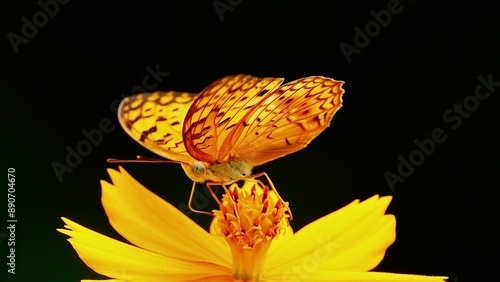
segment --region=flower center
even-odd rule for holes
[[[258,281],[262,274],[267,252],[273,239],[284,232],[289,224],[288,219],[288,205],[281,200],[275,193],[261,183],[246,181],[240,189],[237,184],[233,184],[223,196],[221,201],[220,210],[214,211],[215,216],[214,223],[217,228],[217,232],[224,236],[230,247],[233,260],[233,276],[238,279],[245,281]]]

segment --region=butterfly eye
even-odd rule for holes
[[[197,161],[192,164],[192,172],[196,175],[204,175],[206,171],[205,165],[201,162]]]

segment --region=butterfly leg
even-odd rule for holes
[[[231,195],[226,187],[223,183],[213,182],[206,182],[206,186],[208,190],[212,196],[219,206],[221,206],[222,205],[220,201],[212,188],[212,186],[217,185],[222,186],[225,191],[226,194]],[[196,213],[203,214],[205,214],[213,216],[213,213],[205,211],[194,209],[192,206],[194,195],[195,190],[196,182],[193,182],[193,184],[190,195],[189,200],[188,206],[190,210]]]
[[[210,185],[219,185],[223,188],[225,193],[231,200],[232,205],[233,207],[233,211],[239,219],[239,217],[238,210],[236,202],[238,201],[237,198],[237,192],[233,190],[233,192],[229,191],[225,184],[230,185],[234,183],[234,181],[232,181],[225,183],[221,183],[207,182],[207,188],[211,191],[212,195],[216,200],[220,207],[222,205],[221,203],[211,189]]]
[[[208,215],[213,216],[213,213],[205,211],[194,209],[192,206],[193,199],[195,190],[196,182],[193,182],[193,183],[189,199],[188,204],[189,209],[195,213],[204,214]],[[209,190],[212,195],[218,202],[218,200],[215,195],[215,194],[211,188],[209,188]],[[208,188],[208,183],[207,186]]]
[[[271,188],[276,194],[280,201],[286,206],[290,216],[290,220],[293,220],[293,216],[290,208],[287,202],[285,202],[278,192],[270,178],[267,174],[266,172],[259,172],[261,173],[254,174],[248,177],[252,180],[255,181],[263,186],[264,186],[263,182],[256,178],[264,176],[269,184]]]
[[[225,194],[229,196],[231,198],[233,206],[233,211],[234,209],[235,214],[238,214],[238,210],[236,206],[236,201],[234,194],[229,191],[226,186],[227,183],[228,185],[234,183],[234,182],[223,183],[213,182],[207,182],[206,184],[207,188],[210,192],[213,197],[217,202],[220,207],[222,204],[213,191],[214,190],[210,187],[213,185],[217,185],[221,186],[224,190]]]
[[[221,203],[214,191],[213,192],[212,186],[217,185],[222,186],[226,193],[228,194],[229,192],[225,186],[224,184],[216,182],[206,182],[206,186],[212,196],[220,207]]]

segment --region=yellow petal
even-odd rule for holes
[[[229,247],[223,242],[216,239],[177,209],[145,188],[120,167],[120,171],[108,170],[112,180],[113,184],[101,180],[102,192],[102,203],[112,226],[126,239],[137,246],[173,258],[181,259],[188,258],[192,260],[217,264],[227,267],[231,267],[231,257]]]
[[[115,282],[125,282],[125,281],[113,279],[101,280],[90,280],[84,279],[86,280],[81,280],[81,282],[89,282],[100,281]]]
[[[113,281],[149,281],[153,282],[158,281],[194,281],[214,276],[219,277],[231,277],[231,269],[204,262],[172,259],[156,253],[138,248],[121,242],[95,232],[67,219],[63,218],[66,229],[58,229],[58,231],[71,237],[68,241],[72,244],[81,259],[91,268],[98,273],[108,277],[118,279]]]
[[[395,219],[393,215],[384,215],[385,211],[392,198],[389,196],[380,198],[376,195],[362,202],[357,200],[341,209],[315,221],[306,226],[293,235],[283,238],[283,242],[270,246],[266,277],[281,277],[293,269],[300,272],[323,271],[369,271],[379,264],[383,257],[386,250],[395,240]]]
[[[403,282],[407,281],[418,282],[442,282],[449,277],[439,276],[424,276],[418,275],[400,274],[377,272],[355,272],[331,271],[325,270],[327,271],[302,272],[303,273],[295,272],[296,273],[291,272],[280,279],[274,279],[271,281],[284,281],[291,282],[295,281],[324,282],[368,282],[372,281],[385,282]]]

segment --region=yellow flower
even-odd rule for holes
[[[120,171],[109,170],[113,185],[102,180],[102,202],[111,224],[130,244],[121,242],[88,229],[64,217],[65,229],[57,230],[69,236],[69,241],[83,261],[96,272],[113,279],[109,281],[352,281],[443,281],[448,277],[435,277],[375,272],[370,272],[382,259],[386,250],[395,240],[395,219],[393,215],[384,215],[392,197],[374,196],[362,202],[356,200],[343,208],[313,222],[294,234],[288,223],[287,209],[273,192],[253,182],[247,182],[239,189],[235,183],[229,189],[231,195],[224,195],[209,232],[204,230],[174,207],[145,188],[120,167]]]

